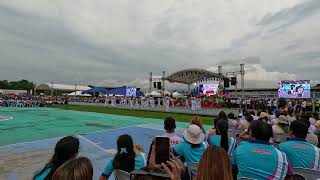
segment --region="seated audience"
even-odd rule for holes
[[[228,115],[228,124],[230,129],[235,130],[238,128],[238,122],[235,117],[234,113],[230,112]]]
[[[241,133],[239,136],[240,139],[243,140],[248,140],[250,139],[250,135],[249,132],[250,126],[253,120],[253,117],[250,115],[248,115],[246,116],[247,122],[238,128],[243,131]]]
[[[242,131],[248,130],[250,125],[253,120],[253,118],[248,112],[245,116],[245,121],[242,121],[239,126],[239,129],[244,130]]]
[[[309,142],[316,146],[318,146],[319,142],[318,141],[318,136],[314,134],[314,133],[316,129],[315,127],[316,126],[312,125],[311,125],[309,120],[305,119],[299,119],[299,121],[302,121],[307,125],[308,129],[308,133],[306,139]],[[311,126],[314,126],[314,127],[313,127]]]
[[[308,129],[307,124],[302,121],[295,121],[291,123],[289,133],[290,139],[286,142],[279,144],[279,149],[284,152],[287,156],[293,168],[300,168],[314,170],[320,170],[319,164],[320,160],[320,151],[317,147],[306,141],[306,138],[308,133]]]
[[[179,144],[182,140],[183,142],[183,139],[176,135],[175,128],[176,130],[176,123],[175,119],[174,119],[171,117],[167,117],[164,121],[164,128],[166,132],[163,136],[171,138],[170,139],[170,144],[172,145]]]
[[[88,158],[82,157],[81,157],[77,159],[73,159],[69,160],[57,169],[52,178],[52,180],[92,180],[93,178],[93,167],[91,162]]]
[[[278,179],[282,180],[287,176],[285,175],[292,176],[292,170],[288,162],[285,154],[277,149],[271,144],[268,142],[273,135],[272,130],[272,126],[268,124],[261,121],[253,121],[250,127],[250,133],[251,137],[249,142],[242,142],[236,149],[232,158],[232,162],[234,171],[234,178],[237,174],[238,179],[244,178],[253,179]]]
[[[233,152],[236,145],[236,140],[232,137],[228,137],[228,122],[224,120],[219,120],[217,124],[216,133],[216,135],[213,135],[208,138],[208,144],[211,145],[221,147],[230,155],[232,155]]]
[[[269,115],[267,113],[263,112],[261,112],[259,118],[259,120],[264,121],[262,122],[268,123],[269,121]]]
[[[104,180],[109,178],[109,177],[115,169],[118,170],[122,170],[129,173],[134,170],[140,169],[146,165],[146,154],[142,152],[135,152],[134,147],[133,141],[130,135],[125,134],[120,136],[119,137],[117,141],[117,153],[113,159],[109,161],[102,174],[100,177],[100,180]]]
[[[200,117],[196,116],[195,115],[192,119],[190,124],[194,124],[200,127],[204,134],[206,135],[206,131],[203,126],[203,123]]]
[[[192,179],[195,180],[232,180],[232,170],[229,156],[228,155],[224,149],[215,146],[211,146],[206,149],[206,150],[201,158],[196,176]]]
[[[287,116],[289,124],[290,123],[296,120],[296,118],[293,114],[294,110],[293,108],[289,108],[288,111],[288,115]]]
[[[228,120],[227,115],[224,111],[220,111],[220,113],[218,115],[218,119]]]
[[[278,120],[278,124],[276,124],[272,126],[273,132],[275,134],[289,133],[288,132],[288,120],[287,116],[281,115],[280,115]]]
[[[196,125],[189,125],[189,127],[183,132],[184,141],[179,144],[173,146],[173,152],[176,156],[180,156],[186,163],[195,162],[199,162],[201,157],[203,153],[207,147],[207,143],[203,140],[205,140],[205,136],[200,127]]]
[[[76,138],[71,136],[68,136],[63,138],[58,141],[55,147],[54,153],[51,159],[45,166],[42,170],[35,175],[33,179],[36,180],[51,180],[53,175],[58,168],[64,163],[70,159],[74,158],[77,156],[79,149],[79,139]]]

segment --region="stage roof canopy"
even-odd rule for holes
[[[191,84],[199,81],[204,80],[211,78],[215,78],[222,79],[225,77],[223,75],[219,75],[219,74],[208,70],[195,68],[193,69],[187,69],[176,72],[172,74],[165,78],[165,80],[166,80],[173,83],[175,82],[178,83],[187,84]]]

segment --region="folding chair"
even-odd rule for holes
[[[115,170],[114,173],[114,179],[117,180],[130,180],[130,173],[128,173],[122,170]]]
[[[195,173],[198,169],[199,163],[197,162],[190,162],[192,163],[188,163],[187,167],[189,176],[190,178],[190,180],[192,180],[192,175],[195,174]]]
[[[320,180],[320,171],[311,170],[307,169],[297,168],[293,168],[293,171],[294,175],[299,175],[303,177],[307,180]]]

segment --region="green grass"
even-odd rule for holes
[[[120,115],[133,116],[137,117],[152,118],[163,119],[169,116],[170,116],[177,120],[177,121],[184,122],[190,122],[192,118],[195,115],[185,114],[176,113],[158,112],[154,111],[134,110],[123,109],[104,107],[86,106],[70,105],[68,107],[69,110],[92,112]],[[212,125],[213,117],[211,116],[198,116],[202,119],[203,123],[208,125]],[[53,105],[54,108],[65,109],[65,105]]]

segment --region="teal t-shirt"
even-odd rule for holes
[[[236,148],[232,157],[232,164],[238,166],[238,172],[237,179],[245,178],[261,180],[270,179],[274,179],[283,180],[287,175],[292,175],[292,170],[289,164],[285,153],[277,149],[272,145],[266,142],[260,141],[251,141],[247,142],[243,142]]]
[[[138,170],[142,168],[143,167],[145,167],[147,163],[145,162],[147,162],[146,155],[147,154],[139,152],[137,153],[136,154],[135,162],[134,169],[134,170]],[[102,174],[102,176],[104,176],[109,177],[112,173],[114,169],[113,168],[113,163],[114,157],[113,159],[109,161],[109,162],[105,168]]]
[[[41,174],[37,174],[35,177],[35,180],[44,180],[50,172],[51,170],[51,168],[46,168]]]
[[[319,164],[320,158],[320,152],[319,148],[310,143],[303,139],[293,138],[291,139],[290,139],[286,142],[279,144],[279,149],[284,152],[287,156],[293,168],[300,168],[319,171],[320,169],[320,162]]]
[[[195,162],[199,162],[201,158],[201,157],[208,146],[206,142],[202,142],[200,147],[194,148],[191,147],[191,144],[185,141],[184,141],[179,144],[173,146],[173,148],[174,152],[180,156],[184,157],[186,163]]]
[[[220,147],[221,141],[221,136],[219,135],[213,135],[209,137],[208,140],[208,144],[211,145],[215,146]],[[231,155],[232,155],[234,150],[236,146],[236,140],[232,137],[228,137],[228,154]]]

